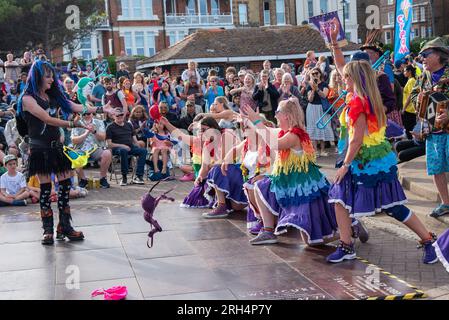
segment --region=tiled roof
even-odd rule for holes
[[[216,29],[212,30],[200,30],[188,36],[174,45],[162,50],[154,56],[139,62],[138,65],[143,64],[161,62],[171,60],[226,57],[263,56],[275,56],[303,54],[310,50],[317,52],[329,52],[319,32],[306,25],[306,26],[261,27],[257,28]],[[345,51],[352,51],[357,50],[360,46],[354,43],[350,43],[342,49]]]

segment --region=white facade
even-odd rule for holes
[[[70,61],[74,57],[81,59],[86,60],[96,59],[99,53],[104,55],[101,32],[97,31],[91,34],[91,36],[85,38],[80,41],[74,42],[73,46],[74,50],[72,52],[67,46],[63,48],[63,61]]]
[[[340,0],[296,0],[297,25],[301,25],[303,21],[308,21],[310,17],[319,15],[322,13],[337,11],[343,26],[343,6]],[[358,34],[357,11],[357,0],[346,0],[347,4],[345,11],[346,18],[345,23],[347,38],[354,43],[358,43]]]

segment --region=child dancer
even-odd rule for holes
[[[424,248],[423,262],[427,264],[435,263],[437,259],[433,245],[435,235],[429,232],[417,217],[404,205],[407,200],[397,177],[396,157],[390,145],[385,136],[386,126],[386,117],[381,98],[375,79],[375,74],[369,63],[365,61],[352,61],[345,66],[343,77],[347,87],[347,91],[353,95],[340,117],[341,129],[341,141],[349,135],[347,152],[342,167],[337,170],[335,183],[329,191],[329,202],[335,204],[335,209],[340,235],[340,243],[336,251],[327,257],[328,262],[336,263],[348,259],[354,259],[356,255],[351,237],[351,218],[373,215],[385,210],[389,215],[402,222],[416,233],[421,239],[421,244]]]
[[[447,271],[448,273],[449,271],[449,229],[442,234],[438,237],[437,241],[433,243],[438,259],[439,259]]]
[[[193,155],[192,158],[193,167],[196,179],[194,187],[190,193],[186,197],[180,207],[191,208],[212,208],[213,203],[204,196],[207,188],[206,179],[199,181],[198,177],[201,169],[203,156],[208,152],[210,158],[212,150],[210,146],[211,142],[212,141],[202,134],[209,129],[219,130],[217,122],[210,118],[205,118],[201,120],[199,124],[201,128],[198,136],[192,136],[184,133],[171,124],[164,116],[160,121],[170,132],[173,137],[191,147]],[[208,172],[205,172],[206,177]]]
[[[242,109],[254,126],[259,129],[258,134],[267,140],[271,150],[277,150],[276,157],[271,174],[256,183],[255,190],[257,208],[261,215],[264,225],[258,236],[249,241],[254,245],[277,243],[275,232],[275,217],[278,217],[276,233],[286,232],[287,227],[291,226],[300,230],[305,242],[309,244],[321,243],[334,237],[337,230],[337,226],[333,209],[328,203],[327,191],[330,185],[315,163],[315,153],[309,137],[304,129],[304,115],[297,99],[291,98],[281,102],[276,112],[276,117],[281,129],[278,133],[278,139],[273,135],[276,131],[266,128],[259,115],[246,105]]]

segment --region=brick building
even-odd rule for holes
[[[433,36],[432,23],[432,9],[430,0],[413,0],[412,12],[413,16],[412,21],[412,28],[411,39],[418,38],[427,38]],[[394,39],[395,4],[395,0],[380,0],[381,23],[383,29],[381,41],[387,44],[393,43]]]
[[[435,15],[435,34],[438,35],[449,35],[449,1],[447,0],[433,0],[433,7],[433,11]]]
[[[93,59],[100,53],[104,55],[129,56],[135,55],[151,57],[161,50],[174,44],[200,29],[229,29],[239,27],[254,27],[268,25],[287,25],[296,24],[296,13],[294,9],[294,0],[104,0],[107,17],[101,26],[89,37],[83,39],[78,43],[74,43],[72,48],[64,48],[64,60],[70,60],[72,56],[81,57],[87,60]]]

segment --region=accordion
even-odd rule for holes
[[[433,92],[427,91],[420,94],[418,98],[417,109],[418,118],[428,121],[431,126],[437,129],[441,130],[445,129],[448,132],[449,128],[447,123],[444,129],[439,122],[435,123],[436,117],[441,114],[444,113],[448,114],[449,108],[449,98],[445,94],[438,92]]]

